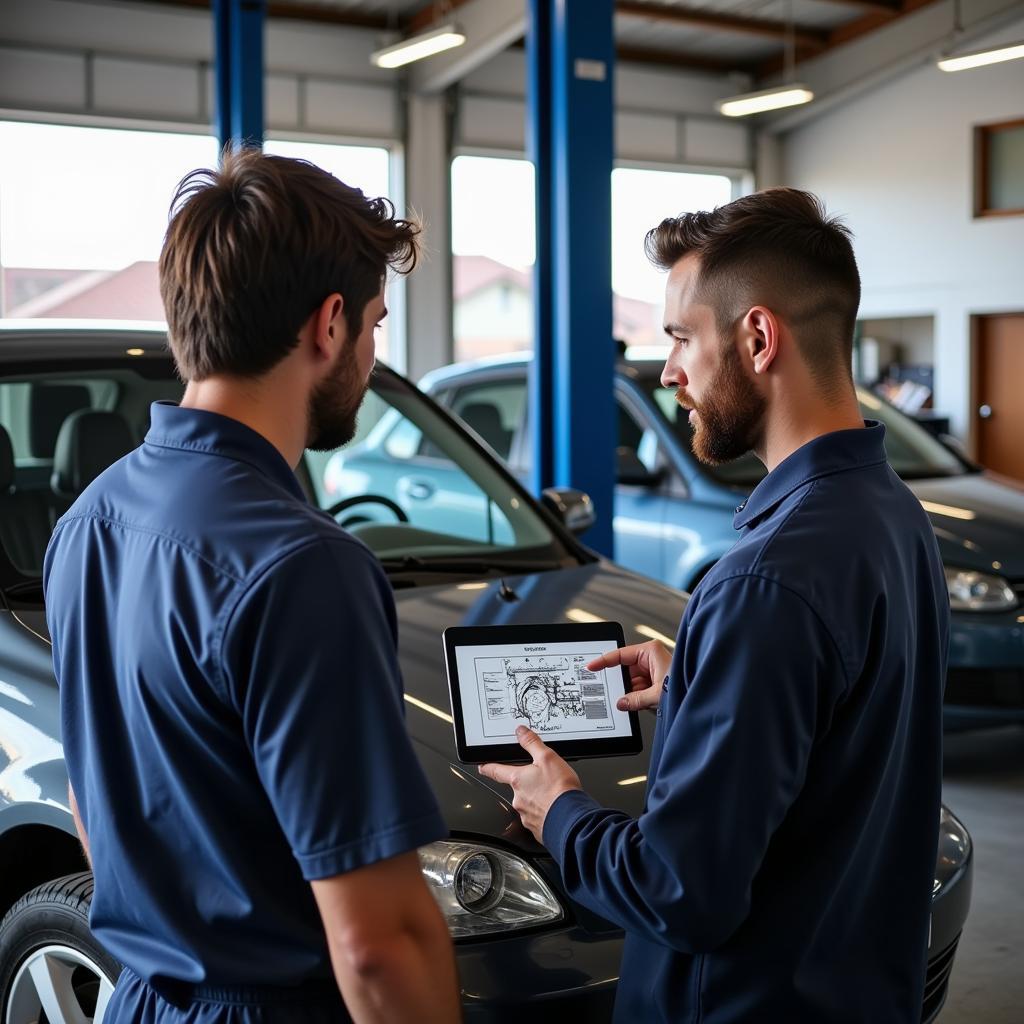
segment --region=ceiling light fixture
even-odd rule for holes
[[[770,88],[729,97],[715,102],[715,109],[724,116],[739,117],[805,104],[815,99],[813,91],[804,84],[795,82],[795,27],[792,10],[792,0],[789,0],[787,14],[784,67],[784,83]]]
[[[796,83],[786,85],[735,96],[715,102],[715,106],[718,112],[729,117],[739,117],[782,108],[804,104],[814,99],[814,93],[804,85]]]
[[[989,48],[961,55],[940,58],[937,62],[938,68],[947,72],[951,72],[974,68],[1016,59],[1024,58],[1024,42],[997,48]]]
[[[975,68],[1012,60],[1024,58],[1024,41],[993,47],[989,47],[961,54],[954,54],[950,52],[954,49],[956,42],[963,34],[961,21],[959,0],[954,1],[954,22],[947,49],[936,61],[937,67],[944,72],[953,72]]]
[[[382,68],[396,68],[459,46],[466,42],[466,36],[455,22],[450,22],[378,50],[371,54],[371,63]]]

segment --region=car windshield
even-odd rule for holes
[[[318,505],[336,516],[340,524],[366,543],[393,571],[425,565],[435,569],[473,563],[504,570],[552,567],[575,558],[508,476],[493,463],[461,429],[456,429],[432,402],[391,374],[378,370],[360,412],[356,436],[349,444],[333,452],[307,452],[306,465]]]
[[[392,574],[408,579],[416,571],[475,574],[539,570],[580,561],[577,553],[549,525],[530,499],[429,401],[389,370],[375,372],[360,415],[357,437],[349,444],[332,452],[307,452],[297,474],[312,499],[373,550]],[[148,428],[150,403],[159,400],[179,401],[183,389],[166,357],[149,355],[144,359],[77,360],[61,372],[40,366],[4,368],[0,381],[0,556],[20,580],[38,580],[52,527],[96,472],[121,454],[99,446],[94,452],[75,449],[76,465],[90,465],[88,480],[75,467],[60,468],[73,446],[58,444],[64,424],[82,410],[103,411],[126,439],[124,451],[142,442]]]
[[[864,418],[882,422],[886,429],[885,443],[889,462],[902,479],[924,479],[962,475],[968,470],[961,461],[912,419],[867,391],[858,388],[857,394]],[[662,387],[657,376],[645,375],[642,379],[643,386],[664,419],[692,453],[692,429],[686,417],[680,415],[681,408],[676,401],[674,389]],[[765,467],[753,454],[749,453],[722,466],[703,466],[704,471],[725,485],[747,491],[755,487],[766,474]]]

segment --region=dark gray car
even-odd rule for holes
[[[553,861],[521,826],[502,787],[494,787],[456,760],[440,636],[451,625],[617,620],[630,643],[658,637],[670,645],[686,601],[685,594],[604,561],[583,547],[564,523],[584,529],[591,514],[586,500],[571,492],[550,493],[541,505],[457,422],[402,377],[379,367],[364,407],[358,436],[345,450],[355,455],[386,416],[392,461],[408,458],[410,469],[392,496],[382,493],[364,462],[353,456],[345,471],[365,474],[340,502],[329,478],[331,454],[307,453],[298,473],[311,501],[330,511],[378,554],[395,588],[409,729],[451,830],[449,838],[420,851],[424,873],[454,936],[467,1020],[606,1020],[615,994],[622,933],[565,896]],[[0,328],[0,677],[0,916],[0,1020],[5,1024],[99,1022],[119,969],[87,929],[92,885],[71,822],[40,576],[42,556],[53,522],[93,477],[145,434],[150,402],[181,395],[159,329],[7,324]],[[970,898],[973,849],[965,828],[944,808],[934,890],[927,993],[921,1019],[932,1020],[941,1006]],[[598,800],[636,815],[642,810],[647,753],[579,763],[583,784]],[[432,469],[439,475],[461,474],[458,516],[428,515]],[[645,750],[649,751],[655,718],[644,715]],[[87,407],[106,416],[74,416]]]

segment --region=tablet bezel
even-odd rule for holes
[[[568,643],[613,639],[620,648],[626,644],[621,623],[607,621],[592,623],[514,624],[494,626],[453,626],[444,630],[442,637],[457,753],[462,764],[477,764],[489,762],[529,763],[530,757],[519,743],[468,746],[466,742],[465,728],[455,651],[456,647],[502,644]],[[643,752],[643,740],[637,712],[629,711],[631,735],[577,740],[543,740],[546,744],[567,760],[572,759],[637,754]],[[620,667],[624,693],[629,692],[629,677],[625,667]]]

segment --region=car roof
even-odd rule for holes
[[[150,321],[116,321],[96,320],[86,322],[60,319],[14,320],[0,320],[0,364],[33,360],[57,361],[78,357],[122,357],[126,355],[167,355],[166,324]]]
[[[533,352],[519,351],[448,364],[428,372],[420,379],[419,385],[423,390],[428,391],[448,382],[483,374],[489,371],[520,367],[530,362]],[[641,346],[627,349],[626,358],[617,360],[617,369],[629,376],[636,377],[659,376],[664,365],[664,347]]]

